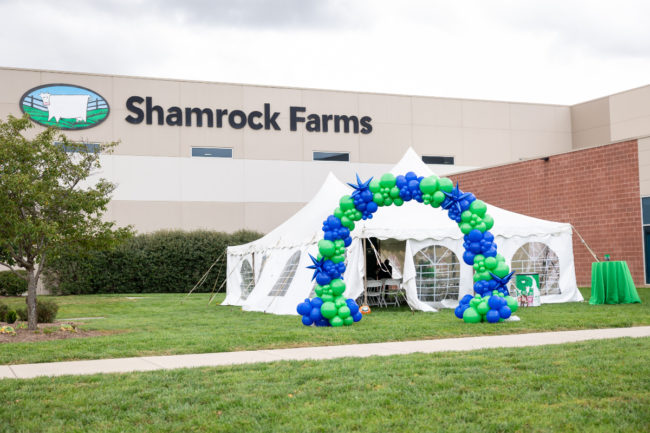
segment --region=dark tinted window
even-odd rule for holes
[[[649,224],[650,224],[650,197],[646,197],[642,198],[642,217],[643,223],[644,225]]]
[[[192,147],[192,157],[209,157],[228,158],[232,158],[232,149],[228,148],[206,148]]]
[[[99,143],[91,143],[73,142],[68,145],[64,145],[60,142],[55,142],[55,144],[62,146],[65,152],[71,153],[74,152],[88,152],[95,153],[99,151]]]
[[[453,165],[454,163],[454,157],[442,156],[422,156],[422,159],[424,163],[429,164],[440,164]]]
[[[318,161],[349,161],[349,153],[337,152],[313,152],[313,160]]]

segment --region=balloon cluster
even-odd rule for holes
[[[517,300],[511,296],[499,292],[495,290],[490,294],[488,293],[483,296],[477,294],[473,297],[470,295],[465,295],[456,308],[454,312],[457,317],[463,320],[467,323],[477,323],[485,321],[492,323],[496,323],[508,318],[517,310],[518,306]]]
[[[329,326],[336,327],[345,325],[346,326],[352,325],[352,323],[360,321],[362,317],[359,307],[353,299],[346,299],[342,296],[338,296],[335,302],[329,301],[325,302],[322,298],[316,297],[310,300],[308,298],[297,306],[297,311],[302,317],[302,323],[307,326],[315,325],[316,326]]]
[[[423,177],[419,177],[413,172],[409,172],[404,175],[400,175],[396,176],[396,187],[399,188],[399,194],[401,199],[406,202],[411,200],[415,200],[421,203],[423,202],[422,192],[420,189],[420,183],[423,179]]]
[[[324,239],[318,242],[319,253],[316,257],[310,256],[313,263],[309,268],[314,270],[313,278],[316,282],[315,292],[317,296],[311,300],[307,299],[297,306],[304,325],[326,326],[325,322],[332,326],[350,325],[363,317],[354,300],[343,297],[346,287],[342,277],[345,271],[345,250],[352,243],[351,234],[355,227],[355,222],[372,218],[379,207],[394,205],[400,206],[407,201],[414,200],[436,208],[441,207],[447,211],[449,218],[456,222],[464,236],[464,262],[474,268],[474,289],[476,296],[467,295],[456,310],[457,316],[464,319],[464,315],[472,316],[475,309],[478,320],[470,319],[465,322],[486,320],[493,323],[505,318],[501,313],[506,314],[509,301],[502,305],[499,299],[509,298],[507,286],[512,274],[502,255],[498,254],[494,236],[489,231],[495,222],[487,212],[487,205],[470,193],[465,193],[449,179],[435,176],[419,177],[411,171],[403,175],[384,174],[378,179],[361,180],[358,175],[356,184],[348,183],[354,190],[352,194],[343,196],[334,212],[323,223]],[[485,297],[494,298],[494,308],[488,299],[484,302],[489,306],[482,315],[478,313],[478,303]]]

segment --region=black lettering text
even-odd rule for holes
[[[228,121],[231,127],[235,129],[242,129],[246,125],[247,121],[246,115],[243,111],[239,110],[235,110],[230,113],[228,117]],[[236,119],[238,116],[239,120]]]
[[[172,106],[167,110],[168,114],[166,118],[167,125],[172,126],[183,126],[182,115],[182,111],[180,107]]]
[[[144,112],[140,108],[135,105],[140,104],[145,100],[138,96],[130,96],[126,102],[126,106],[127,110],[135,114],[135,117],[130,115],[125,118],[126,121],[132,124],[138,124],[142,122],[144,117]]]
[[[248,119],[248,124],[250,128],[254,130],[258,130],[263,128],[263,124],[254,122],[254,119],[262,117],[262,113],[258,111],[254,111],[249,114]]]
[[[298,113],[301,113],[306,111],[306,107],[299,107],[291,106],[290,109],[290,130],[292,131],[296,131],[297,129],[297,123],[300,122],[304,122],[306,118],[298,116]]]
[[[359,132],[359,122],[356,116],[336,115],[334,116],[335,128],[336,133],[340,132],[340,126],[343,121],[344,128],[344,133],[350,133],[350,128],[349,126],[350,122],[353,122],[354,129],[353,130],[354,134]]]
[[[154,110],[157,114],[157,125],[164,125],[164,115],[162,107],[156,105],[152,105],[152,97],[146,97],[146,125],[152,125],[152,117]]]
[[[370,122],[372,121],[371,117],[367,116],[363,116],[360,121],[362,127],[361,132],[360,130],[361,134],[367,134],[371,133],[373,129],[371,124]]]

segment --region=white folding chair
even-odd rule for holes
[[[384,280],[368,280],[366,283],[366,291],[367,301],[369,306],[382,306],[383,301],[382,300]]]
[[[383,287],[383,295],[382,299],[385,306],[391,305],[396,306],[400,306],[401,288],[401,279],[385,279]]]

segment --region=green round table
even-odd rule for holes
[[[592,263],[591,290],[591,296],[589,302],[591,305],[602,304],[641,303],[627,264],[625,261],[604,261],[600,262]]]

